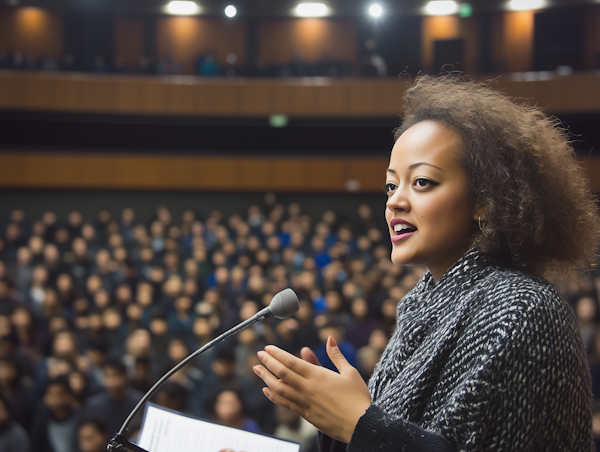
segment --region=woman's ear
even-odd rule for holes
[[[473,220],[481,222],[481,221],[485,221],[486,218],[485,211],[481,202],[477,201],[475,205],[475,207],[473,215]]]

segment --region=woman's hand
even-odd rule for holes
[[[267,346],[264,352],[258,352],[258,357],[271,372],[261,366],[255,366],[254,371],[269,387],[263,389],[264,394],[273,402],[297,413],[327,435],[337,440],[348,443],[359,420],[371,403],[371,397],[367,387],[358,371],[348,363],[340,351],[334,339],[330,336],[327,341],[326,352],[340,373],[339,374],[319,366],[315,355],[306,348],[302,350],[302,360],[274,346]]]

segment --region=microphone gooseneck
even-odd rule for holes
[[[233,335],[259,321],[272,317],[283,319],[290,317],[299,310],[299,301],[294,291],[288,288],[276,294],[269,305],[250,318],[244,321],[222,334],[188,356],[175,366],[160,379],[142,398],[126,419],[119,431],[111,441],[107,449],[111,451],[113,446],[115,451],[120,450],[126,450],[121,448],[123,445],[121,441],[126,441],[125,437],[129,425],[145,404],[163,385],[170,377],[200,354]],[[139,450],[144,450],[137,447],[135,448]]]

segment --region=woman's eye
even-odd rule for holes
[[[423,188],[438,185],[437,183],[428,179],[424,178],[417,178],[414,183],[418,187],[420,187]]]
[[[392,183],[388,183],[383,187],[383,191],[387,194],[389,195],[390,194],[396,189],[396,185]]]

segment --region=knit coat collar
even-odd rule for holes
[[[409,297],[413,297],[425,295],[434,295],[438,296],[447,293],[450,289],[453,296],[457,290],[462,291],[469,288],[483,277],[489,274],[496,267],[491,259],[487,256],[479,252],[476,248],[472,247],[444,273],[436,284],[430,270],[426,271],[415,286],[403,300]]]
[[[403,378],[403,371],[407,365],[422,367],[424,373],[430,373],[432,366],[441,365],[444,361],[442,357],[452,346],[458,324],[478,295],[478,290],[471,290],[474,285],[497,268],[491,259],[474,248],[470,248],[436,283],[430,271],[426,271],[413,289],[400,302],[397,309],[397,327],[369,382],[369,387],[374,402],[383,407],[393,402],[397,408],[404,404],[404,408],[399,411],[405,418],[417,421],[423,414],[424,406],[419,406],[411,396],[419,396],[423,401],[422,394],[425,389],[419,380],[404,383],[405,390],[413,386],[414,393],[408,390],[399,399],[398,394],[386,394],[386,390],[392,385],[397,378]]]

